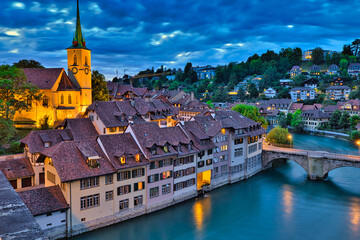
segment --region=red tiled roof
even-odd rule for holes
[[[4,160],[0,161],[0,169],[3,173],[9,180],[11,179],[27,177],[34,176],[34,172],[30,162],[28,158],[24,157],[20,158],[17,158],[8,160]]]
[[[63,70],[63,68],[23,68],[24,72],[27,78],[27,81],[37,86],[41,89],[51,89],[60,75]]]
[[[110,161],[115,168],[117,170],[121,169],[128,168],[145,165],[149,163],[147,159],[143,155],[141,151],[133,138],[130,133],[125,133],[123,134],[101,135],[100,134],[99,139],[104,147],[106,153],[110,160]],[[126,164],[121,164],[120,159],[121,156],[125,156],[126,160]],[[140,162],[135,162],[135,155],[140,154]]]
[[[65,119],[64,128],[69,129],[70,129],[71,132],[74,139],[74,140],[95,139],[99,135],[90,119],[88,118],[78,118],[74,119]]]
[[[42,215],[42,214],[51,213],[57,211],[65,210],[69,208],[69,206],[66,201],[59,186],[57,184],[56,186],[37,188],[29,190],[23,191],[19,191],[18,194],[27,207],[30,211],[33,216]]]
[[[114,173],[115,170],[98,144],[95,140],[88,140],[84,141],[79,141],[61,142],[56,145],[46,149],[41,153],[46,156],[51,158],[55,168],[62,182],[66,182],[80,179]],[[87,165],[86,161],[89,156],[95,154],[99,157],[98,161],[100,165],[98,168],[91,168]]]

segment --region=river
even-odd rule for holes
[[[308,181],[305,171],[295,163],[291,161],[279,167],[270,169],[258,174],[250,179],[214,190],[201,198],[190,200],[178,205],[157,212],[91,232],[72,238],[78,240],[112,240],[116,239],[123,240],[181,240],[204,239],[208,240],[229,239],[263,239],[276,240],[287,239],[291,240],[304,239],[332,239],[336,240],[349,239],[360,239],[360,169],[354,168],[341,168],[331,171],[326,181]],[[348,141],[309,135],[293,134],[293,142],[295,148],[343,153],[351,153],[358,154],[357,147]]]

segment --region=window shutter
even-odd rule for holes
[[[132,170],[132,178],[135,178],[136,176],[136,170]]]
[[[134,191],[137,191],[138,189],[138,183],[134,183]]]
[[[151,183],[151,180],[149,175],[148,178],[148,183]]]
[[[160,180],[161,180],[165,179],[163,177],[163,175],[164,174],[160,173]]]
[[[145,174],[145,170],[146,169],[142,168],[142,176],[146,175]]]
[[[158,181],[159,181],[159,174],[155,174],[155,182]]]
[[[120,187],[118,187],[117,190],[117,194],[119,197],[120,193]]]
[[[145,182],[142,182],[142,183],[143,188],[141,189],[145,189]]]
[[[170,171],[170,177],[173,177],[173,171]]]
[[[163,167],[163,160],[160,160],[159,163],[159,167]]]
[[[127,185],[129,186],[129,194],[131,191],[131,185]]]
[[[151,162],[150,165],[150,169],[154,169],[155,167],[155,162]]]

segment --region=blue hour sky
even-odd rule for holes
[[[92,68],[100,71],[109,79],[114,78],[116,69],[122,74],[125,68],[129,74],[134,74],[141,70],[162,65],[171,68],[183,67],[189,60],[195,66],[224,64],[229,62],[246,60],[252,54],[266,52],[267,49],[278,51],[284,47],[300,47],[304,50],[319,46],[325,49],[341,51],[343,45],[350,43],[356,38],[360,38],[360,0],[302,0],[298,1],[276,0],[80,0],[82,29],[88,46],[92,51]],[[34,59],[40,62],[46,67],[66,67],[66,47],[70,47],[75,29],[76,13],[76,0],[70,0],[21,0],[17,1],[1,0],[0,5],[0,62],[10,64],[21,59]]]

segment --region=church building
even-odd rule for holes
[[[42,121],[48,116],[50,125],[55,125],[62,122],[66,118],[74,118],[81,117],[85,112],[87,108],[92,102],[91,69],[91,51],[86,47],[86,43],[81,30],[79,6],[79,1],[77,1],[77,12],[76,29],[72,44],[67,50],[67,61],[68,67],[67,72],[62,68],[31,68],[23,69],[28,82],[38,86],[43,94],[42,100],[32,102],[32,109],[29,111],[24,111],[15,114],[14,122],[17,128],[39,127]]]

